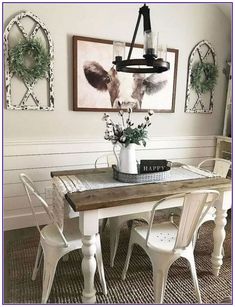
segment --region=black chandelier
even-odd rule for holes
[[[116,66],[116,70],[118,71],[130,73],[161,73],[166,71],[170,69],[170,65],[169,62],[163,60],[163,58],[157,58],[157,54],[155,53],[155,49],[153,45],[151,26],[150,19],[150,12],[149,7],[145,5],[139,9],[139,13],[131,44],[130,47],[127,59],[122,61],[122,56],[116,56],[113,62]],[[145,54],[143,55],[144,59],[131,59],[131,56],[135,41],[140,21],[142,15],[143,15],[144,31],[145,40],[144,41],[144,50]]]

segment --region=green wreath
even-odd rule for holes
[[[47,52],[45,48],[44,48],[39,40],[32,39],[28,39],[18,43],[15,47],[11,49],[9,55],[10,55],[9,62],[10,72],[16,74],[20,78],[27,82],[31,83],[36,81],[36,80],[44,78],[49,69],[50,57]],[[27,59],[30,64],[26,63]]]
[[[194,90],[199,94],[202,94],[207,92],[213,90],[216,84],[217,80],[218,73],[218,69],[216,65],[211,63],[206,63],[198,62],[193,68],[191,74],[191,85]]]

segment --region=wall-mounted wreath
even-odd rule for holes
[[[199,94],[203,94],[214,89],[215,85],[216,85],[218,73],[218,69],[216,65],[212,63],[209,63],[197,62],[192,69],[191,74],[191,87]]]
[[[44,23],[35,15],[29,11],[23,11],[12,18],[6,26],[3,37],[4,47],[4,69],[5,85],[6,107],[9,110],[37,110],[50,111],[54,110],[55,99],[54,94],[54,46],[50,32]],[[19,87],[20,82],[24,84],[24,87]],[[43,82],[36,82],[40,79],[43,79]],[[17,81],[15,77],[20,78]]]
[[[9,64],[10,72],[13,73],[25,81],[31,83],[37,80],[45,77],[49,69],[50,60],[50,56],[48,54],[46,50],[42,45],[40,41],[36,39],[27,39],[19,42],[16,46],[11,49],[9,53],[10,56],[9,60]]]

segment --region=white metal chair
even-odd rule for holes
[[[120,216],[109,218],[110,230],[110,266],[112,267],[114,266],[114,262],[118,247],[120,234],[121,228],[124,224],[134,220],[141,220],[145,221],[149,223],[151,216],[151,212],[142,212],[144,213],[132,214],[131,214]]]
[[[218,158],[209,158],[211,159],[207,159],[198,164],[198,168],[204,169],[205,168],[201,167],[209,162],[215,161],[214,162],[213,172],[224,178],[226,178],[228,174],[232,162],[229,160]]]
[[[205,170],[205,165],[207,165],[209,164],[207,163],[214,162],[213,173],[214,173],[224,178],[226,178],[228,174],[232,162],[229,160],[218,158],[211,158],[204,160],[198,164],[198,168]],[[206,222],[215,220],[216,209],[212,206],[205,216],[204,217],[200,224],[198,225],[198,229]],[[170,216],[171,221],[173,221],[175,215],[180,215],[180,208],[178,208],[177,213],[178,214],[172,213]]]
[[[116,163],[116,159],[114,155],[112,154],[105,154],[100,156],[95,160],[95,164],[94,165],[96,169],[98,167],[98,163],[102,163],[103,164],[107,167],[111,167],[112,165]],[[100,219],[99,226],[99,232],[102,234],[105,229],[108,219],[109,218],[105,218],[101,220]]]
[[[195,290],[195,293],[199,303],[202,303],[197,277],[194,258],[193,240],[197,226],[215,200],[219,197],[219,191],[201,190],[184,194],[180,194],[163,199],[159,201],[153,206],[150,223],[147,225],[132,227],[127,256],[122,276],[125,280],[134,243],[138,244],[145,250],[151,261],[153,268],[154,299],[156,304],[163,303],[165,287],[169,268],[178,258],[182,257],[186,258],[189,262]],[[178,205],[182,204],[183,207],[179,224],[179,227],[170,221],[159,223],[153,223],[155,211],[162,203],[176,201]],[[207,197],[210,196],[212,200],[208,205],[205,205]]]
[[[95,168],[97,168],[99,163],[102,164],[104,164],[107,168],[107,166],[110,167],[114,164],[116,164],[116,159],[114,155],[115,154],[104,154],[100,156],[96,159],[95,164]]]
[[[213,173],[214,173],[222,177],[222,178],[226,178],[228,174],[232,162],[229,160],[218,158],[209,158],[211,159],[207,159],[198,164],[198,168],[204,169],[206,169],[202,167],[209,162],[215,161],[214,162]],[[201,225],[208,221],[214,221],[215,219],[215,215],[216,211],[215,207],[211,207],[200,224],[199,227],[199,229]]]
[[[120,216],[109,218],[110,232],[110,266],[113,267],[116,254],[119,242],[119,239],[121,228],[124,224],[130,221],[132,221],[136,219],[141,220],[143,220],[149,223],[151,215],[151,212],[142,212],[144,213],[132,214],[131,214]],[[104,162],[109,167],[116,163],[116,159],[114,155],[112,154],[106,154],[97,158],[95,162],[95,167],[97,167],[99,161],[103,160],[103,164]],[[108,219],[104,219],[103,226],[103,230],[104,230],[107,220]]]
[[[50,211],[49,207],[45,200],[40,195],[30,178],[24,174],[20,174],[20,178],[23,183],[35,221],[36,226],[40,234],[40,240],[39,244],[34,268],[32,276],[32,280],[35,280],[43,255],[44,257],[43,280],[42,298],[41,303],[46,303],[48,299],[51,289],[57,265],[58,262],[63,256],[72,251],[82,247],[82,236],[79,230],[77,219],[72,219],[65,225],[62,232],[61,228]],[[99,233],[96,236],[96,260],[102,286],[103,293],[106,295],[107,291],[105,279]],[[51,223],[41,229],[40,228],[32,201],[32,197],[35,197],[39,200],[48,216]]]

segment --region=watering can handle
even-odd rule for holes
[[[113,147],[113,151],[117,162],[117,167],[119,170],[120,164],[120,160],[116,151],[116,147],[118,146],[121,147],[121,145],[117,144],[116,143]]]

